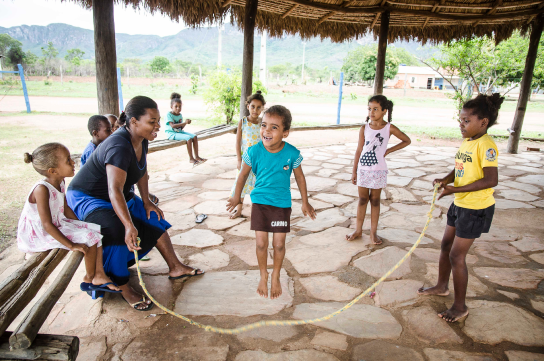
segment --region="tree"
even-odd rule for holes
[[[217,69],[210,74],[209,79],[209,87],[204,94],[205,103],[211,106],[213,113],[219,118],[226,117],[226,123],[230,124],[239,110],[241,91],[242,76],[240,71],[226,71],[223,69]],[[252,93],[261,90],[265,95],[267,91],[259,79],[254,76],[253,79]]]
[[[170,70],[170,64],[169,60],[165,57],[161,56],[156,56],[152,61],[150,64],[150,70],[154,73],[162,73],[160,74],[168,73]]]
[[[58,50],[54,47],[53,42],[49,41],[46,48],[42,47],[41,48],[42,53],[44,60],[44,64],[46,68],[46,72],[50,70],[52,64],[52,60],[55,59],[58,54]]]
[[[371,81],[375,78],[377,57],[377,45],[373,45],[369,46],[361,46],[349,52],[344,60],[342,70],[345,74],[344,77],[346,81]],[[398,58],[387,49],[385,64],[384,79],[393,79],[397,73],[400,62]]]
[[[74,68],[74,71],[80,67],[85,52],[77,48],[73,48],[75,49],[71,49],[67,50],[67,55],[65,56],[65,60],[69,62]]]
[[[3,56],[2,61],[2,65],[6,65],[8,58],[8,54],[9,50],[13,47],[22,47],[22,43],[8,35],[9,34],[0,34],[0,55],[2,55]]]
[[[13,66],[14,70],[17,70],[17,64],[21,64],[24,62],[25,54],[20,45],[16,44],[11,46],[7,54],[7,57],[12,66]]]

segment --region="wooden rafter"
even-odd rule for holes
[[[318,20],[317,25],[319,25],[336,14],[338,13],[334,11],[332,12],[331,12],[325,15]]]
[[[234,0],[225,0],[221,5],[221,7],[225,7],[231,4]]]
[[[300,5],[296,4],[292,6],[289,10],[284,13],[281,17],[283,19],[290,15],[297,7],[300,7],[298,6]]]

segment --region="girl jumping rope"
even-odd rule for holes
[[[71,158],[68,149],[60,143],[48,143],[39,147],[31,154],[25,152],[24,161],[32,164],[35,170],[45,178],[34,185],[27,198],[18,225],[17,243],[20,250],[27,253],[41,252],[56,248],[60,248],[84,253],[86,273],[80,287],[82,291],[102,291],[120,293],[119,289],[105,273],[103,268],[100,226],[90,223],[79,221],[72,210],[67,204],[65,196],[65,177],[74,177],[75,163]]]
[[[357,211],[357,221],[355,231],[346,236],[346,240],[351,241],[362,236],[362,230],[368,202],[371,204],[371,228],[370,237],[372,242],[377,245],[383,243],[376,234],[380,211],[380,197],[382,188],[386,187],[388,171],[385,156],[409,145],[411,141],[409,137],[395,126],[391,124],[392,118],[393,102],[382,95],[375,95],[368,99],[368,115],[366,120],[367,124],[362,126],[360,131],[358,145],[355,157],[351,182],[358,187],[359,200]],[[391,134],[395,135],[402,142],[390,148],[386,148]],[[387,123],[383,118],[387,113],[388,117]]]
[[[207,159],[200,157],[198,153],[198,139],[196,135],[183,130],[186,125],[191,124],[191,119],[188,119],[183,123],[183,117],[181,113],[182,105],[181,95],[175,92],[170,95],[171,103],[171,112],[167,113],[166,128],[166,134],[169,140],[187,140],[187,148],[190,161],[195,166],[204,163]],[[194,150],[194,157],[193,154],[193,148]]]
[[[254,94],[249,96],[246,101],[247,109],[251,112],[249,116],[243,118],[238,124],[236,143],[236,150],[238,162],[237,167],[238,171],[237,178],[240,173],[242,162],[242,155],[252,146],[256,144],[261,140],[260,131],[260,120],[259,116],[264,109],[266,102],[260,91],[258,91]],[[245,195],[250,195],[255,186],[255,174],[250,172],[241,194],[241,203],[237,206],[235,211],[231,214],[230,218],[234,219],[241,216],[244,199]],[[234,197],[237,180],[234,181],[231,192],[231,197]]]
[[[492,222],[495,206],[494,192],[493,187],[498,185],[498,150],[494,141],[487,133],[488,128],[496,124],[499,110],[504,99],[498,92],[490,96],[481,94],[465,103],[460,113],[460,131],[464,139],[455,157],[455,166],[447,176],[441,179],[435,179],[433,185],[439,183],[442,191],[438,198],[451,194],[456,196],[447,213],[447,223],[441,245],[438,278],[436,285],[428,288],[421,287],[418,291],[419,295],[449,296],[449,275],[453,272],[454,302],[451,308],[437,315],[447,322],[456,322],[466,317],[469,312],[465,302],[468,280],[468,272],[466,264],[466,256],[475,239],[480,237],[482,233],[488,233]]]

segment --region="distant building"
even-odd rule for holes
[[[397,75],[392,79],[385,82],[384,86],[390,88],[404,88],[404,83],[406,79],[406,88],[423,89],[431,89],[442,90],[453,89],[449,82],[443,79],[441,75],[428,67],[410,66],[400,65]],[[457,87],[459,84],[459,77],[454,76],[452,80],[453,85]]]

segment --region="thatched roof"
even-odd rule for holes
[[[535,16],[544,12],[544,1],[540,0],[368,0],[353,1],[332,0],[259,0],[255,27],[260,30],[266,29],[271,36],[280,37],[286,33],[307,38],[316,36],[338,42],[363,36],[369,32],[377,36],[379,32],[381,15],[386,11],[390,11],[389,41],[415,39],[416,38],[424,43],[428,41],[432,42],[447,41],[471,36],[494,35],[497,42],[508,38],[514,30],[519,29],[525,34]],[[189,26],[198,27],[214,22],[224,21],[229,13],[233,24],[243,27],[246,0],[114,0],[120,3],[137,8],[142,7],[152,12],[159,12],[175,20],[181,20]],[[92,0],[71,0],[88,7],[92,6]]]

